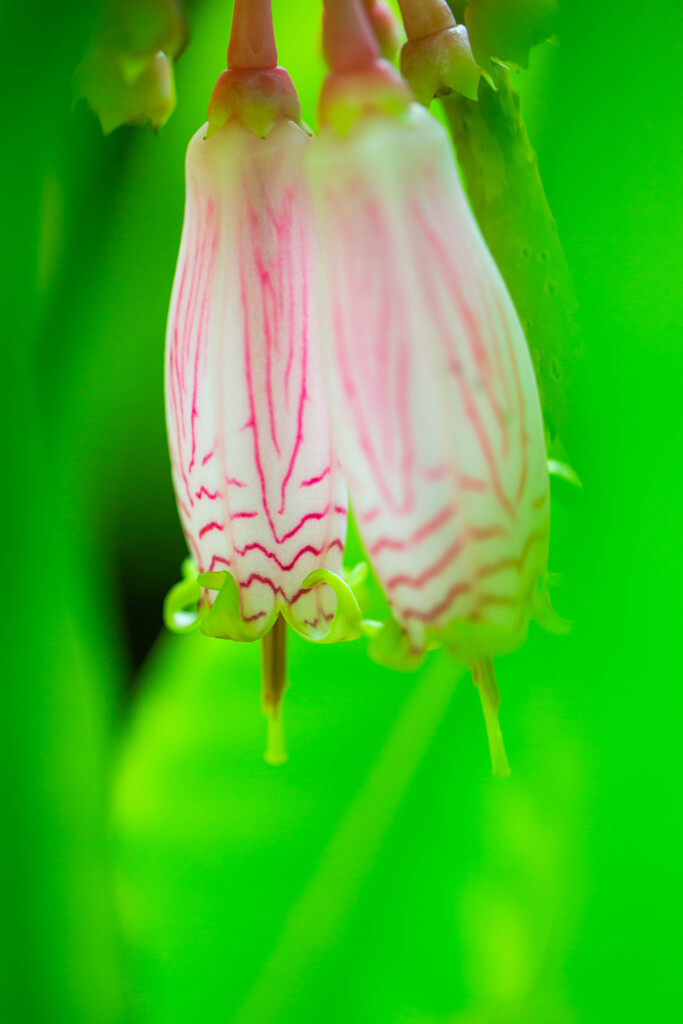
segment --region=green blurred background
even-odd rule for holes
[[[566,579],[556,603],[576,624],[568,639],[532,633],[527,647],[497,666],[512,777],[492,780],[476,692],[437,654],[416,675],[395,675],[368,662],[362,641],[325,650],[294,642],[286,709],[291,761],[278,771],[264,764],[256,647],[162,633],[160,609],[185,552],[173,500],[164,432],[161,371],[165,319],[182,221],[184,151],[224,62],[231,4],[212,0],[188,4],[193,39],[177,66],[178,109],[162,132],[123,127],[105,139],[84,103],[70,113],[70,78],[91,33],[96,7],[74,0],[68,4],[0,4],[3,47],[2,249],[7,593],[2,751],[2,1022],[183,1024],[200,1021],[246,1024],[598,1024],[676,1019],[681,1007],[679,592],[681,581],[679,418],[681,403],[681,16],[679,3],[565,2],[561,46],[536,49],[520,84],[526,120],[580,296],[593,371],[576,425],[582,495],[554,483],[551,567]],[[311,123],[321,76],[317,3],[274,2],[280,59],[292,73]]]

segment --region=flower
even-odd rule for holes
[[[322,633],[333,616],[336,598],[328,586],[305,591],[301,583],[315,568],[340,573],[346,526],[346,488],[333,453],[316,348],[312,272],[317,253],[315,229],[302,166],[307,137],[295,123],[282,118],[263,140],[234,120],[206,139],[206,126],[193,137],[187,154],[187,201],[184,227],[168,325],[166,367],[166,403],[174,485],[184,532],[200,573],[229,571],[237,584],[245,634],[260,636],[270,628],[277,613],[285,608],[300,628]]]
[[[388,599],[395,622],[375,637],[375,650],[381,652],[398,631],[406,654],[418,657],[431,645],[445,645],[459,661],[471,665],[483,701],[495,768],[501,775],[508,770],[496,717],[498,697],[490,658],[522,644],[530,618],[543,607],[549,531],[549,489],[542,417],[532,363],[514,306],[467,204],[445,132],[439,123],[406,95],[404,87],[374,52],[362,67],[335,66],[335,43],[331,38],[332,72],[320,100],[324,127],[308,161],[321,238],[322,329],[337,450],[348,481],[356,520],[370,561]],[[382,79],[374,109],[369,85]],[[365,82],[363,107],[358,104],[359,78]],[[362,46],[372,49],[365,31]]]
[[[199,613],[189,622],[210,636],[249,641],[266,636],[280,615],[307,639],[330,640],[358,634],[361,615],[348,587],[340,578],[347,519],[347,489],[333,450],[316,343],[317,321],[313,271],[318,258],[317,235],[303,161],[310,139],[300,121],[299,104],[287,73],[276,67],[272,30],[244,32],[245,6],[237,4],[230,51],[232,67],[220,77],[209,106],[209,121],[190,141],[186,164],[187,190],[183,232],[168,321],[165,372],[166,411],[174,487],[184,533],[198,571],[168,595],[166,618],[170,625],[183,628],[185,606],[199,600]],[[276,640],[279,654],[265,648],[264,701],[275,711],[284,685],[283,640]],[[258,4],[246,5],[252,29],[261,29]],[[269,5],[261,5],[260,14],[270,20]],[[281,678],[273,683],[273,664]]]

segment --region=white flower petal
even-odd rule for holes
[[[243,619],[267,623],[277,609],[289,605],[298,621],[322,628],[332,618],[337,600],[328,586],[305,592],[300,584],[311,571],[322,568],[340,573],[346,526],[346,488],[331,447],[327,410],[321,384],[315,333],[317,329],[313,275],[317,252],[315,226],[304,171],[304,156],[309,140],[294,123],[282,118],[264,140],[233,121],[206,140],[204,128],[193,137],[188,150],[186,214],[168,324],[166,366],[166,405],[174,484],[185,535],[201,572],[227,569],[238,582]]]
[[[378,116],[361,118],[345,138],[325,129],[308,157],[325,263],[321,278],[324,341],[337,449],[348,480],[355,513],[364,544],[395,615],[418,650],[425,645],[428,628],[440,630],[456,620],[497,624],[511,637],[526,628],[528,594],[546,566],[548,527],[548,480],[541,413],[533,370],[522,329],[504,284],[467,205],[444,129],[416,104],[405,119]]]

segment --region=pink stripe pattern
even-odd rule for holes
[[[190,141],[186,163],[187,194],[183,233],[168,319],[165,368],[166,415],[174,486],[185,537],[200,572],[228,570],[238,583],[242,619],[268,629],[279,610],[286,608],[297,623],[318,625],[323,634],[336,609],[336,597],[328,585],[302,590],[303,579],[316,568],[341,573],[347,514],[346,485],[332,448],[328,412],[319,365],[314,274],[318,256],[315,222],[305,176],[305,152],[310,140],[294,123],[282,117],[263,140],[235,121],[206,138],[206,125]],[[216,594],[207,590],[205,600],[212,601]]]
[[[345,138],[325,128],[309,154],[309,175],[315,199],[324,263],[321,275],[323,359],[330,392],[335,442],[364,544],[392,608],[416,652],[423,650],[430,637],[457,622],[494,626],[502,647],[526,632],[531,592],[546,570],[548,539],[548,478],[542,418],[534,374],[522,328],[504,284],[468,207],[444,129],[422,108],[414,105],[406,118],[360,118]],[[494,656],[498,650],[485,650],[476,656]]]

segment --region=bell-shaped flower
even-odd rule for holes
[[[318,353],[314,272],[319,256],[314,215],[305,173],[305,154],[311,139],[301,123],[298,100],[286,72],[277,67],[272,33],[255,46],[258,33],[244,32],[237,4],[230,55],[236,66],[221,75],[209,105],[209,121],[191,140],[187,154],[185,219],[167,329],[165,376],[167,422],[174,486],[184,533],[199,574],[172,591],[167,602],[166,621],[182,628],[184,606],[199,599],[199,614],[192,623],[208,635],[239,640],[258,639],[269,632],[280,615],[301,634],[312,640],[340,639],[358,632],[360,614],[348,586],[340,578],[347,517],[347,491],[333,450]],[[256,50],[256,68],[235,58],[235,39]],[[258,4],[247,6],[252,19]]]
[[[301,583],[316,568],[340,573],[346,526],[346,488],[333,453],[318,360],[312,265],[317,257],[316,237],[303,166],[307,137],[295,123],[282,118],[263,140],[234,120],[206,139],[206,126],[191,140],[187,157],[187,202],[181,247],[169,318],[166,369],[167,415],[174,484],[184,532],[200,573],[230,571],[238,586],[244,631],[257,637],[269,629],[277,612],[284,609],[304,629],[323,632],[337,600],[328,586],[305,591]]]
[[[496,718],[498,697],[490,659],[523,643],[529,620],[543,606],[549,531],[549,494],[543,423],[534,373],[521,326],[505,286],[470,211],[443,127],[422,107],[410,101],[400,80],[374,55],[366,32],[362,44],[372,54],[365,67],[344,67],[343,56],[336,67],[334,40],[327,40],[333,71],[323,91],[320,114],[325,126],[309,156],[309,173],[316,203],[324,265],[321,276],[323,336],[338,454],[349,483],[354,514],[368,556],[396,620],[374,637],[375,652],[387,654],[388,641],[399,639],[405,654],[418,656],[432,645],[446,645],[457,659],[472,666],[484,706],[496,772],[508,769]],[[369,104],[369,83],[383,80],[374,110]],[[364,104],[358,105],[359,79],[365,81]],[[344,8],[347,31],[351,3],[327,6]]]

